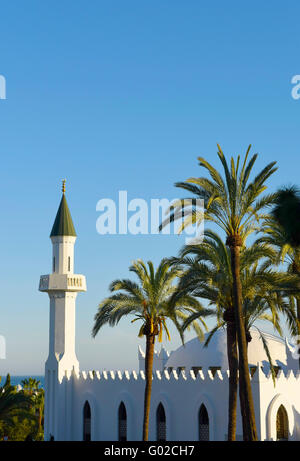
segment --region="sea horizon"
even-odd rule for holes
[[[25,375],[10,375],[11,379],[11,384],[14,386],[21,385],[21,382],[25,379],[27,379],[32,378],[37,380],[40,381],[40,387],[43,388],[44,388],[44,375],[33,375],[27,374]],[[1,381],[1,385],[3,385],[5,382],[7,374],[5,375],[0,375],[2,377]]]

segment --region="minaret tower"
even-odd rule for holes
[[[45,366],[45,440],[49,440],[51,435],[55,437],[58,432],[58,426],[67,413],[67,409],[62,410],[66,402],[61,402],[61,383],[64,376],[70,376],[72,372],[79,373],[79,364],[75,351],[75,305],[78,292],[86,291],[86,281],[83,275],[74,274],[74,246],[76,238],[76,234],[65,196],[65,179],[62,188],[63,194],[50,236],[53,248],[52,259],[52,274],[40,276],[39,290],[48,293],[50,300],[49,354]]]

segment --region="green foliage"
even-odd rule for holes
[[[0,439],[3,440],[4,436],[8,436],[8,440],[14,441],[35,440],[43,440],[43,424],[44,402],[44,390],[39,387],[40,383],[32,378],[23,381],[24,388],[18,391],[16,386],[12,386],[10,382],[10,376],[7,375],[6,381],[3,387],[0,387]]]
[[[292,186],[283,188],[278,191],[274,207],[272,211],[272,214],[280,225],[283,227],[288,242],[292,247],[296,247],[300,246],[300,192],[296,186]]]
[[[164,258],[155,271],[152,261],[149,261],[146,266],[142,260],[134,261],[129,270],[137,276],[139,284],[128,279],[116,280],[111,283],[110,287],[110,291],[116,293],[102,301],[95,316],[95,321],[92,334],[94,338],[103,325],[108,324],[112,326],[116,325],[122,317],[129,315],[135,316],[132,322],[139,320],[143,323],[139,330],[138,336],[141,337],[145,335],[154,334],[161,342],[163,330],[169,340],[169,333],[166,322],[167,319],[171,320],[175,325],[180,333],[183,342],[183,335],[180,326],[180,321],[184,321],[190,314],[196,310],[201,313],[199,317],[201,325],[197,322],[191,323],[199,337],[203,337],[203,328],[207,329],[203,318],[206,313],[201,304],[196,298],[187,294],[178,295],[175,303],[170,303],[172,296],[176,290],[175,280],[182,275],[182,269],[177,265],[171,265],[169,261]]]
[[[30,377],[27,379],[25,379],[21,381],[21,385],[24,390],[31,395],[32,395],[40,390],[40,381]]]
[[[262,243],[272,248],[276,256],[272,262],[275,267],[283,263],[287,264],[287,272],[294,276],[294,283],[285,291],[286,297],[285,302],[286,308],[286,312],[290,311],[290,315],[298,315],[298,328],[295,328],[294,322],[287,316],[287,323],[290,331],[293,336],[298,335],[300,330],[300,320],[299,316],[300,312],[297,313],[296,304],[300,305],[300,246],[296,246],[292,244],[284,227],[272,215],[265,217],[263,224],[264,233],[257,241],[257,243]]]
[[[7,436],[9,441],[24,441],[30,435],[34,440],[37,432],[36,426],[36,422],[33,420],[25,418],[20,418],[17,416],[12,417],[12,424],[8,426],[2,423],[0,431],[1,436],[1,440],[3,440],[4,436]]]

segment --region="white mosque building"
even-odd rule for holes
[[[63,194],[50,237],[53,245],[52,274],[41,276],[39,290],[48,293],[50,302],[49,355],[45,365],[45,440],[72,440],[137,441],[142,439],[143,404],[145,381],[143,352],[139,348],[139,371],[81,371],[75,352],[75,308],[77,293],[86,291],[85,276],[74,273],[74,247],[76,235],[63,188]],[[196,337],[170,354],[163,349],[155,354],[149,434],[149,440],[170,441],[221,441],[227,439],[228,389],[228,366],[226,350],[226,333],[220,329],[205,349]],[[269,348],[277,373],[275,387],[269,369],[267,357],[257,331],[253,330],[249,350],[249,366],[259,440],[300,440],[300,374],[298,370],[298,361],[293,356],[293,350],[289,343],[271,335],[266,335]],[[242,424],[239,406],[237,412],[237,439],[242,440]]]

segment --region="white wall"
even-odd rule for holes
[[[200,372],[197,377],[191,372],[184,375],[177,376],[176,372],[170,375],[166,372],[161,374],[158,372],[154,375],[153,382],[149,434],[149,440],[156,440],[156,409],[161,401],[166,412],[167,440],[198,440],[198,412],[202,403],[206,406],[210,421],[210,440],[224,440],[227,433],[228,379],[227,373],[223,374],[218,372],[214,379],[210,372],[205,375]],[[145,381],[143,372],[138,373],[118,372],[107,372],[97,373],[94,377],[91,372],[87,374],[83,372],[78,376],[64,381],[70,390],[73,386],[72,403],[72,432],[71,439],[76,440],[82,440],[83,432],[83,409],[86,399],[90,404],[92,416],[92,440],[118,440],[118,409],[122,400],[125,404],[127,413],[127,430],[128,440],[142,440],[143,405]],[[238,428],[237,433],[241,436],[242,432],[238,407]],[[65,440],[67,435],[61,434],[61,440]]]
[[[143,412],[143,404],[145,383],[144,371],[138,372],[119,372],[73,373],[58,383],[58,396],[59,400],[56,410],[57,431],[55,440],[83,440],[83,408],[86,400],[90,403],[92,418],[92,440],[118,441],[118,409],[122,400],[125,404],[127,415],[127,440],[142,440]],[[174,441],[187,440],[198,441],[198,412],[202,403],[207,407],[210,424],[210,440],[226,440],[228,416],[228,373],[217,371],[214,378],[211,372],[198,372],[196,377],[192,371],[180,374],[156,371],[153,380],[149,433],[149,440],[156,440],[156,410],[161,401],[166,412],[167,440]],[[280,370],[274,386],[271,374],[264,374],[259,362],[258,369],[251,380],[259,440],[276,440],[276,417],[279,406],[283,404],[289,417],[289,440],[300,440],[300,395],[299,390],[300,374],[295,375],[291,370],[286,375]],[[242,439],[242,428],[239,403],[237,413],[237,440]]]

